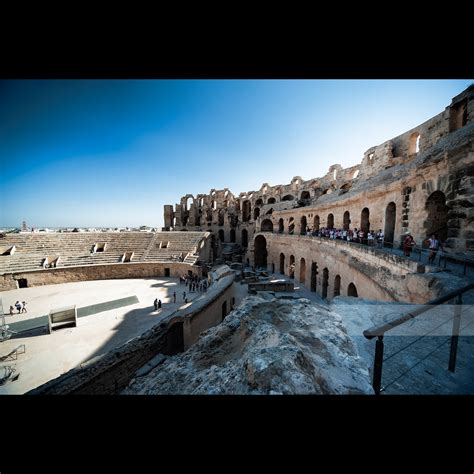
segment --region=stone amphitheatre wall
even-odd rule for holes
[[[26,280],[28,287],[40,286],[44,285],[82,281],[110,279],[159,277],[166,276],[166,269],[169,269],[169,276],[174,277],[187,275],[189,270],[202,277],[202,267],[178,262],[161,263],[157,263],[129,262],[131,263],[118,264],[90,265],[82,267],[77,267],[57,268],[22,272],[0,275],[0,290],[9,290],[18,288],[18,281],[22,279]]]
[[[419,244],[432,232],[437,232],[445,244],[446,251],[461,255],[471,255],[474,248],[474,207],[473,203],[474,177],[474,84],[454,98],[444,111],[420,125],[365,152],[360,164],[346,169],[337,164],[331,166],[325,176],[308,180],[295,176],[289,184],[272,186],[265,182],[258,191],[241,192],[237,197],[227,188],[220,190],[212,189],[209,194],[185,195],[175,206],[165,205],[165,229],[180,230],[205,230],[213,233],[214,241],[235,242],[246,248],[265,222],[278,231],[280,219],[283,219],[283,232],[288,233],[290,220],[295,224],[294,233],[300,233],[303,215],[309,228],[328,226],[328,216],[332,214],[334,227],[364,228],[374,230],[383,229],[397,245],[406,231],[410,231]]]

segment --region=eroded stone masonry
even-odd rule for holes
[[[211,189],[210,194],[184,195],[175,206],[164,205],[165,230],[207,231],[212,233],[213,259],[220,258],[227,244],[238,244],[242,247],[244,263],[261,266],[287,274],[296,273],[301,281],[309,286],[318,285],[325,262],[323,254],[317,263],[321,271],[314,270],[315,263],[311,257],[318,250],[312,249],[311,255],[297,256],[292,248],[289,236],[313,234],[321,229],[362,230],[365,234],[383,229],[385,244],[399,247],[405,234],[410,231],[418,245],[434,232],[443,243],[446,253],[458,256],[471,256],[474,249],[474,212],[473,208],[474,158],[473,140],[474,134],[474,84],[453,99],[443,112],[414,128],[366,151],[360,164],[346,169],[337,164],[331,165],[326,176],[306,180],[296,175],[289,184],[272,186],[265,182],[259,190],[249,191],[235,195],[228,189]],[[315,244],[301,238],[297,246],[303,253]],[[350,294],[348,287],[341,295]]]

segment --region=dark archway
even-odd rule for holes
[[[369,222],[370,213],[368,208],[364,208],[361,213],[361,230],[366,234],[369,232],[370,228],[370,220]]]
[[[279,228],[278,232],[281,233],[285,232],[284,231],[284,222],[283,218],[280,218],[279,221]]]
[[[236,241],[236,233],[235,229],[231,229],[230,232],[230,241],[231,243],[235,243]]]
[[[325,299],[327,298],[328,287],[329,279],[329,272],[327,268],[324,268],[323,271],[322,293],[322,298]]]
[[[290,257],[289,268],[289,274],[290,278],[294,279],[295,262],[295,258],[292,254]]]
[[[334,291],[333,293],[334,297],[339,296],[340,294],[341,283],[341,279],[340,275],[336,275],[334,283]]]
[[[224,242],[225,241],[224,234],[224,230],[222,229],[221,228],[218,232],[218,237],[221,242]]]
[[[227,301],[224,301],[222,305],[222,321],[224,320],[227,314]]]
[[[261,206],[263,205],[263,201],[262,198],[260,198],[255,201],[255,206]]]
[[[300,234],[302,235],[306,235],[307,221],[307,220],[306,216],[302,216],[300,222]]]
[[[436,234],[438,239],[442,242],[446,241],[448,234],[448,228],[447,224],[448,218],[448,207],[446,204],[446,198],[443,192],[439,191],[435,191],[427,199],[425,208],[428,213],[427,219],[424,224],[427,238],[433,234]]]
[[[260,214],[260,208],[256,207],[255,209],[254,207],[254,217],[253,215],[254,220],[257,220]]]
[[[246,222],[250,220],[251,212],[251,206],[250,201],[247,200],[243,202],[242,207],[242,221],[245,222]]]
[[[241,244],[243,248],[247,248],[248,246],[248,231],[245,229],[242,230],[241,239]]]
[[[270,197],[267,202],[267,204],[274,204],[276,201],[277,200],[273,197]]]
[[[343,216],[343,230],[347,230],[346,231],[350,229],[350,212],[348,211],[346,211]]]
[[[396,218],[396,206],[394,202],[390,202],[386,207],[385,216],[384,239],[387,244],[393,244]]]
[[[259,234],[255,239],[254,244],[254,261],[255,267],[261,267],[265,269],[267,268],[267,249],[266,247],[267,243],[265,237]]]
[[[302,191],[300,198],[300,200],[305,201],[309,201],[310,199],[310,192],[308,191]]]
[[[224,212],[226,212],[222,209],[221,208],[218,212],[218,224],[219,226],[223,226],[224,224]]]
[[[294,196],[290,194],[286,195],[280,200],[283,201],[290,201],[294,200]]]
[[[348,296],[354,297],[358,297],[358,295],[357,290],[355,285],[351,282],[348,286],[348,288],[347,292]]]
[[[273,224],[271,220],[270,219],[266,219],[262,221],[261,226],[261,231],[264,232],[273,232]]]
[[[288,231],[289,234],[293,234],[294,232],[295,224],[294,219],[292,216],[289,220],[289,224]]]
[[[318,271],[317,270],[318,267],[316,262],[312,262],[311,269],[311,276],[310,287],[312,292],[316,292],[317,278]]]
[[[306,266],[305,259],[303,258],[301,258],[300,263],[300,272],[299,279],[300,283],[305,284],[306,274]]]
[[[314,218],[313,231],[319,231],[320,227],[320,220],[319,215],[316,215]]]
[[[334,217],[332,213],[330,213],[327,218],[327,228],[329,229],[333,229],[334,227]]]
[[[280,274],[284,274],[285,272],[285,255],[282,253],[280,253]]]

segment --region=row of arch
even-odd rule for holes
[[[318,267],[317,262],[312,262],[311,266],[310,289],[312,292],[316,292],[317,283]],[[322,285],[322,290],[321,295],[323,299],[328,298],[329,276],[329,272],[328,268],[323,268]],[[299,273],[299,280],[301,284],[306,285],[306,262],[303,256],[300,260]],[[333,297],[339,296],[341,293],[341,279],[340,275],[336,275],[334,281]],[[358,297],[357,289],[354,283],[350,282],[347,288],[347,296]],[[295,266],[295,259],[294,255],[290,255],[289,262],[289,274],[290,278],[294,278]],[[285,254],[281,252],[280,254],[279,269],[280,274],[285,274]]]

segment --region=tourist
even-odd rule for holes
[[[157,297],[154,301],[154,304],[155,312],[158,308],[158,301]]]
[[[26,307],[26,301],[23,301],[22,304],[22,311],[20,312],[25,313],[27,312]]]
[[[176,292],[174,292],[173,295],[173,302],[176,303]]]
[[[377,234],[377,240],[378,246],[379,248],[383,248],[384,234],[382,230],[380,228]]]
[[[162,304],[161,300],[158,300],[158,309],[161,309]]]
[[[12,305],[10,305],[10,315],[12,316],[14,313],[14,306]]]
[[[183,300],[186,300],[186,293],[184,290],[183,295]]]
[[[424,242],[428,244],[430,251],[429,257],[428,259],[428,263],[433,264],[437,253],[441,245],[439,240],[437,239],[435,234],[432,234],[430,238]]]
[[[22,307],[20,302],[18,300],[15,304],[15,308],[17,309],[19,315],[21,312]]]
[[[416,244],[416,243],[413,238],[409,232],[405,233],[405,238],[403,242],[403,248],[404,254],[406,257],[410,257],[412,250],[412,249]]]

